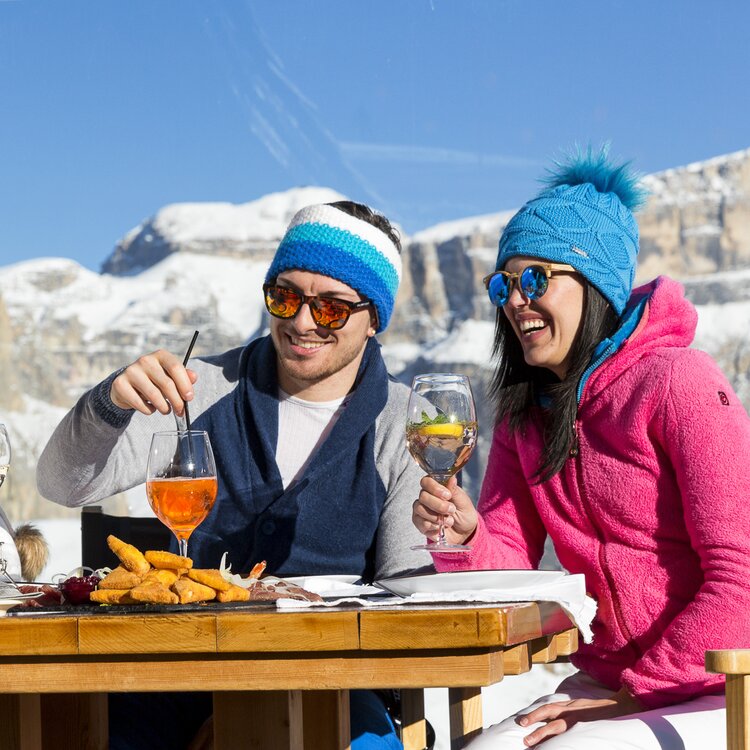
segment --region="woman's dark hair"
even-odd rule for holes
[[[560,471],[576,442],[574,425],[577,411],[577,390],[580,379],[590,363],[596,346],[616,330],[619,319],[609,302],[585,279],[581,279],[585,288],[581,321],[571,348],[569,369],[562,382],[547,368],[527,365],[521,345],[503,309],[498,307],[492,356],[499,360],[488,391],[495,404],[497,422],[506,421],[512,432],[523,431],[531,416],[533,408],[542,402],[543,448],[541,464],[536,473],[536,483],[544,482]]]
[[[389,237],[396,247],[399,253],[401,253],[401,249],[400,235],[385,216],[374,211],[365,205],[351,201],[338,201],[327,204],[340,210],[350,215],[367,222],[376,227]]]

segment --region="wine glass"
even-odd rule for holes
[[[10,440],[6,426],[4,424],[0,424],[0,488],[3,484],[9,469],[11,458],[11,447]]]
[[[11,458],[11,447],[9,435],[6,426],[0,423],[0,486],[1,488],[7,475],[9,469]],[[15,585],[15,581],[8,572],[8,568],[9,560],[3,552],[3,548],[5,543],[0,535],[0,580],[5,579]],[[5,529],[12,539],[12,526],[0,506],[0,529]]]
[[[477,435],[477,425],[474,401],[468,376],[445,373],[433,373],[414,376],[409,400],[406,433],[408,449],[415,460],[424,471],[443,485],[464,466],[476,445]],[[437,542],[412,547],[412,549],[426,549],[437,552],[461,552],[471,548],[466,545],[448,543],[445,538],[444,517],[440,516]]]
[[[149,502],[155,514],[177,537],[180,555],[187,557],[188,539],[197,526],[207,517],[215,502],[218,485],[214,458],[208,434],[202,431],[183,431],[158,432],[153,435],[148,460],[146,489]]]

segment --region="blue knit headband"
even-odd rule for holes
[[[300,210],[293,218],[278,248],[266,276],[267,284],[286,270],[297,269],[325,275],[345,283],[374,304],[378,319],[378,333],[386,328],[391,316],[401,276],[401,258],[396,246],[384,232],[367,222],[329,205],[311,205]]]
[[[571,265],[602,293],[619,315],[623,312],[633,286],[639,242],[638,226],[632,212],[645,200],[645,193],[638,183],[638,175],[630,170],[627,163],[616,166],[609,162],[606,147],[595,153],[589,147],[585,152],[580,150],[550,172],[549,187],[529,202],[514,215],[500,237],[496,269],[500,271],[512,256],[526,256]]]

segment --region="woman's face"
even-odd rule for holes
[[[584,296],[584,285],[579,275],[567,273],[557,274],[553,271],[546,294],[535,300],[529,299],[522,294],[516,284],[503,310],[522,346],[526,363],[531,366],[544,367],[550,370],[560,379],[564,379],[570,365],[570,353],[582,319]],[[540,263],[539,259],[523,256],[511,258],[503,267],[506,272],[517,273],[533,263]]]

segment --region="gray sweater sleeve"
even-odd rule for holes
[[[410,546],[424,543],[425,539],[418,531],[412,521],[412,506],[420,491],[420,481],[424,474],[410,455],[406,446],[405,431],[409,388],[400,383],[390,382],[388,403],[378,418],[376,436],[376,464],[387,493],[379,524],[376,551],[376,579],[402,574],[426,567],[432,570],[432,559],[430,553],[424,550],[411,550]]]
[[[62,505],[76,507],[96,502],[145,482],[148,455],[152,433],[159,431],[177,429],[173,414],[163,415],[157,412],[149,416],[138,412],[119,409],[109,399],[110,384],[119,371],[83,395],[57,427],[41,454],[37,468],[37,486],[42,497]],[[191,360],[190,366],[198,375],[194,398],[189,407],[192,422],[214,402],[233,389],[235,384],[224,376],[225,367],[230,370],[236,350],[216,358]]]

